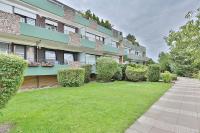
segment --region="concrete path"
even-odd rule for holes
[[[142,116],[128,129],[127,129],[125,133],[200,133],[200,82],[199,80],[183,78],[179,78],[179,79],[171,89],[163,96]]]

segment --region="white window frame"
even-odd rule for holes
[[[74,62],[74,58],[73,54],[69,53],[64,53],[64,64],[72,64],[70,63]]]
[[[56,60],[56,52],[55,51],[45,50],[45,61],[50,62],[54,62],[55,64]]]

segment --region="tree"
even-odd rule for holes
[[[146,63],[147,67],[148,66],[156,63],[154,61],[151,57]]]
[[[200,18],[199,13],[200,15],[200,11],[199,8],[196,12],[197,15],[194,17],[192,16],[194,13],[189,12],[186,16],[186,18],[190,19],[188,21],[185,25],[181,26],[179,30],[177,31],[170,31],[168,36],[166,39],[167,44],[170,46],[170,56],[172,60],[172,64],[175,72],[180,75],[183,76],[188,76],[190,77],[199,70],[200,70],[200,42]]]
[[[170,67],[171,63],[170,54],[162,52],[159,54],[159,59],[158,59],[161,69],[162,72],[168,71],[171,72],[171,65]]]
[[[126,38],[134,45],[140,46],[138,45],[140,44],[136,41],[136,37],[134,35],[128,34]]]

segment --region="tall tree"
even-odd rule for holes
[[[162,72],[167,71],[171,72],[171,63],[170,54],[162,52],[159,54],[159,59],[158,59],[161,69]]]
[[[138,45],[140,44],[136,41],[136,37],[134,35],[128,34],[126,38],[134,45],[140,46]]]
[[[173,63],[175,69],[174,69],[176,73],[182,76],[190,76],[198,70],[200,70],[200,13],[198,9],[196,12],[197,15],[194,17],[190,16],[195,13],[193,13],[189,12],[186,16],[186,18],[190,19],[188,21],[185,25],[181,26],[179,30],[177,31],[170,31],[169,35],[166,39],[167,44],[170,46],[170,55],[172,59]]]

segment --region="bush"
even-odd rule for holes
[[[82,68],[70,68],[66,69],[63,69],[58,71],[58,75],[57,76],[59,84],[64,87],[68,86],[71,87],[78,87],[84,84],[85,74],[85,70]]]
[[[198,73],[198,78],[200,81],[200,70]]]
[[[156,64],[152,64],[154,65],[149,65],[148,68],[147,75],[148,81],[153,82],[158,82],[160,78],[160,66]]]
[[[117,71],[114,75],[113,79],[116,80],[121,81],[122,79],[123,78],[121,65],[119,65],[117,69]]]
[[[172,78],[173,81],[177,80],[177,75],[175,74],[171,74]]]
[[[85,69],[85,81],[83,82],[88,83],[90,80],[90,78],[92,70],[92,65],[88,64],[80,66]]]
[[[21,85],[23,81],[24,77],[23,75],[24,71],[25,70],[27,66],[27,62],[21,58],[14,55],[2,54],[0,54],[0,109],[4,107],[5,105],[10,99],[17,91]]]
[[[127,78],[126,77],[126,73],[125,72],[128,65],[129,64],[121,64],[122,74],[122,80],[126,80]]]
[[[126,76],[129,81],[135,81],[133,82],[142,81],[146,80],[146,69],[142,67],[134,67],[128,66],[126,70]]]
[[[161,74],[161,76],[162,80],[166,83],[170,83],[172,80],[172,74],[170,72],[166,71],[166,72]]]
[[[107,57],[100,57],[97,61],[97,79],[100,81],[106,82],[111,81],[112,78],[117,71],[118,65],[116,61],[111,58]]]

